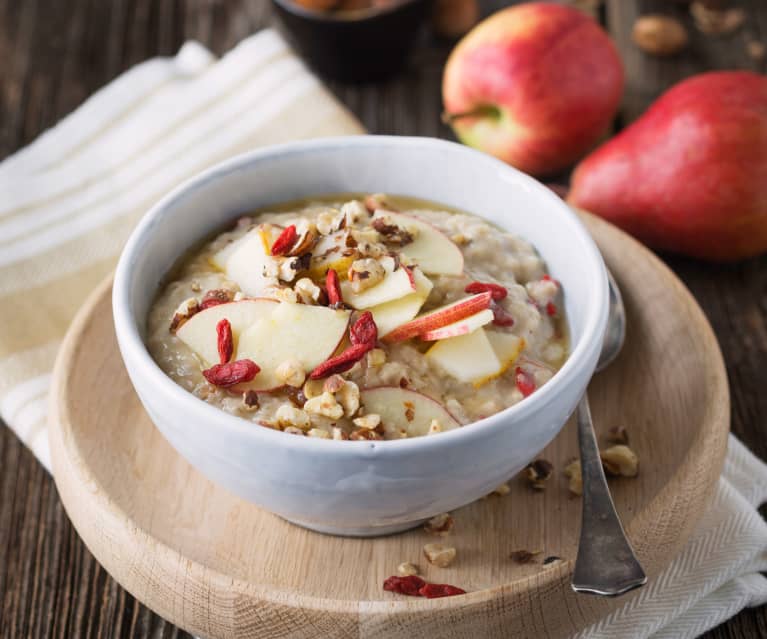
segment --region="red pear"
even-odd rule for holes
[[[677,84],[660,97],[641,118],[584,159],[573,173],[569,202],[604,217],[652,247],[715,261],[728,261],[749,257],[767,251],[767,77],[743,71],[702,73]]]

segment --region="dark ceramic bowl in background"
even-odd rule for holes
[[[378,80],[391,75],[403,68],[408,58],[415,40],[429,12],[431,0],[405,0],[389,7],[378,9],[367,9],[343,12],[323,12],[307,9],[289,0],[272,0],[273,5],[294,45],[310,66],[326,77],[348,82],[362,82]]]

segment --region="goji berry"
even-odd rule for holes
[[[491,309],[493,313],[493,324],[504,327],[510,327],[514,325],[514,318],[496,303],[491,304]]]
[[[327,272],[325,285],[328,299],[329,306],[337,306],[342,303],[342,299],[339,280],[337,272],[333,269],[329,269]]]
[[[516,367],[515,374],[515,382],[517,387],[524,397],[526,397],[533,393],[536,389],[535,381],[530,374],[525,371],[520,367]]]
[[[492,283],[484,283],[476,281],[467,285],[464,290],[468,293],[477,294],[485,292],[490,292],[493,300],[495,301],[499,301],[507,297],[508,293],[507,289],[500,285]]]
[[[277,238],[271,248],[271,255],[278,256],[286,255],[292,248],[298,238],[295,224],[286,227]]]
[[[243,359],[215,365],[208,369],[202,371],[204,378],[213,385],[226,388],[235,385],[239,383],[251,381],[260,371],[260,367],[254,362],[248,359]]]
[[[350,328],[350,340],[353,345],[364,344],[375,344],[378,337],[377,327],[372,314],[370,311],[366,311],[355,321]]]
[[[546,305],[546,311],[547,315],[554,317],[557,313],[557,310],[556,305],[552,302],[548,302]]]
[[[373,348],[374,344],[358,344],[351,346],[340,354],[327,360],[316,367],[309,375],[310,379],[321,379],[330,375],[344,372],[352,368],[367,352]]]
[[[419,577],[414,575],[404,576],[405,577],[395,576],[391,576],[384,581],[383,588],[388,591],[411,596],[420,596],[420,589],[427,585],[425,581]]]
[[[447,584],[425,584],[418,590],[418,594],[427,598],[435,598],[465,594],[466,594],[466,591],[458,587]]]
[[[231,325],[228,319],[224,318],[219,321],[216,326],[217,336],[217,344],[220,361],[221,364],[227,363],[231,359],[233,352],[233,337]]]

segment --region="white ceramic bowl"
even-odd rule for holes
[[[440,512],[449,511],[481,497],[522,469],[559,431],[575,407],[595,368],[606,324],[608,304],[606,274],[599,251],[574,213],[555,195],[533,179],[487,155],[454,143],[424,138],[359,136],[312,140],[259,150],[220,164],[179,187],[150,210],[133,233],[124,250],[115,275],[113,305],[117,337],[130,378],[147,412],[168,441],[202,473],[241,497],[298,524],[323,532],[348,535],[377,535],[406,529]],[[474,213],[531,241],[544,257],[553,276],[562,281],[572,340],[571,355],[563,367],[547,384],[519,404],[466,427],[435,436],[393,441],[338,441],[296,437],[262,427],[226,413],[191,395],[166,376],[151,357],[144,343],[145,318],[165,274],[186,251],[245,212],[255,208],[305,196],[340,192],[384,192],[428,199]]]

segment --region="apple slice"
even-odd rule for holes
[[[416,291],[396,300],[375,306],[369,309],[372,313],[378,330],[379,339],[399,326],[413,319],[417,314],[433,288],[433,284],[418,268],[414,268],[413,273]]]
[[[276,261],[270,254],[270,247],[282,231],[279,226],[268,224],[262,224],[250,231],[242,237],[215,254],[211,259],[212,264],[223,270],[232,281],[236,282],[243,292],[251,296],[259,295],[265,288],[278,284],[277,276],[278,266]]]
[[[384,340],[391,343],[405,340],[451,324],[489,308],[491,301],[491,292],[486,292],[461,299],[448,305],[442,306],[405,323],[389,333]]]
[[[236,386],[236,390],[264,390],[276,388],[284,384],[275,375],[277,367],[288,359],[297,359],[308,373],[331,355],[345,337],[351,312],[344,310],[335,310],[325,307],[286,303],[280,303],[270,315],[259,320],[241,335],[236,350],[236,359],[248,358],[257,363],[262,369],[253,381]]]
[[[413,234],[414,240],[400,249],[405,256],[416,262],[423,271],[428,274],[459,275],[463,272],[464,260],[461,250],[441,231],[427,222],[405,214],[386,210],[377,210],[374,215],[373,220],[380,219],[404,228]]]
[[[348,233],[345,229],[326,236],[321,236],[312,250],[312,257],[310,262],[309,275],[312,279],[318,280],[323,279],[329,269],[334,269],[343,280],[355,257],[354,255],[343,255],[347,248],[346,242]]]
[[[434,341],[463,335],[472,332],[485,325],[493,321],[494,317],[493,310],[486,309],[475,314],[448,325],[433,329],[423,333],[418,337],[425,341]]]
[[[481,328],[470,333],[439,341],[428,350],[425,355],[430,360],[436,363],[449,374],[460,381],[472,383],[478,386],[495,376],[502,370],[502,365],[487,337],[486,331]]]
[[[409,269],[398,265],[392,257],[386,256],[379,260],[385,271],[384,279],[376,285],[357,293],[352,288],[352,282],[345,280],[340,283],[342,297],[344,302],[356,309],[367,309],[394,300],[399,299],[416,291],[415,277]]]
[[[426,435],[433,420],[437,419],[443,432],[460,427],[460,423],[439,402],[424,394],[394,386],[381,386],[363,390],[360,395],[360,401],[367,414],[377,414],[381,416],[381,423],[386,434],[393,438],[397,438],[403,429],[410,437]]]
[[[276,309],[277,302],[269,299],[254,299],[216,305],[201,311],[194,315],[179,328],[176,335],[188,346],[209,366],[219,363],[216,326],[221,319],[228,319],[231,325],[235,343],[241,334],[252,325],[262,318],[267,317]]]

